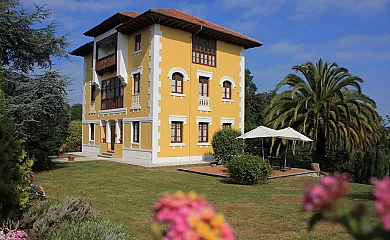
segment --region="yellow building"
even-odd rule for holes
[[[113,155],[122,158],[141,159],[158,163],[205,160],[210,159],[212,150],[210,143],[214,132],[224,127],[230,127],[244,131],[245,58],[244,49],[262,46],[260,42],[235,32],[174,9],[151,9],[142,14],[131,12],[119,12],[83,34],[92,37],[92,41],[74,50],[71,54],[84,57],[83,136],[82,151],[108,156]]]

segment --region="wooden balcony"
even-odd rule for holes
[[[96,60],[96,71],[99,75],[103,75],[106,72],[112,72],[116,70],[117,62],[117,57],[116,53],[109,55],[100,59]]]
[[[123,96],[119,96],[121,97],[117,97],[108,99],[102,99],[101,102],[101,110],[115,109],[119,108],[123,108]]]

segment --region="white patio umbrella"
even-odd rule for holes
[[[263,142],[263,138],[270,137],[278,137],[279,135],[278,131],[264,126],[260,126],[238,137],[239,138],[243,139],[254,138],[262,138],[262,146],[263,160],[264,158],[264,151]]]
[[[278,137],[283,139],[297,141],[310,142],[314,141],[313,140],[298,132],[292,128],[290,127],[289,127],[277,131],[279,135]],[[286,144],[285,158],[284,165],[286,169],[286,158],[287,154],[288,142]]]

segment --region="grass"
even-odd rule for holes
[[[301,196],[304,192],[304,185],[308,183],[317,183],[318,179],[307,177],[294,177],[271,180],[266,185],[248,186],[242,186],[223,183],[220,178],[206,176],[177,171],[177,167],[151,168],[144,168],[106,161],[93,161],[58,164],[54,170],[36,173],[36,181],[43,185],[49,198],[58,199],[67,196],[81,195],[87,197],[103,218],[109,219],[123,224],[129,234],[138,239],[151,239],[149,227],[153,217],[152,205],[163,192],[180,190],[187,191],[193,190],[205,196],[215,207],[220,212],[224,213],[228,221],[232,224],[238,239],[344,239],[349,237],[341,227],[323,223],[317,226],[313,232],[307,232],[307,221],[310,215],[301,212],[299,202]],[[371,222],[375,221],[372,200],[370,196],[371,186],[366,185],[352,184],[352,194],[345,199],[342,204],[343,209],[349,209],[354,202],[365,202],[368,206],[367,220]]]

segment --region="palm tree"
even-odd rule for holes
[[[356,76],[351,75],[346,68],[340,67],[335,63],[323,62],[321,58],[316,64],[310,62],[291,68],[295,71],[302,74],[304,78],[294,74],[287,75],[277,86],[277,90],[284,86],[289,86],[288,90],[282,92],[274,97],[266,110],[266,121],[268,126],[273,128],[278,129],[290,126],[307,135],[315,141],[312,147],[318,160],[325,160],[325,154],[326,148],[330,149],[339,149],[350,150],[358,148],[363,149],[370,146],[375,145],[380,135],[380,118],[376,110],[376,103],[361,92],[362,79]]]

